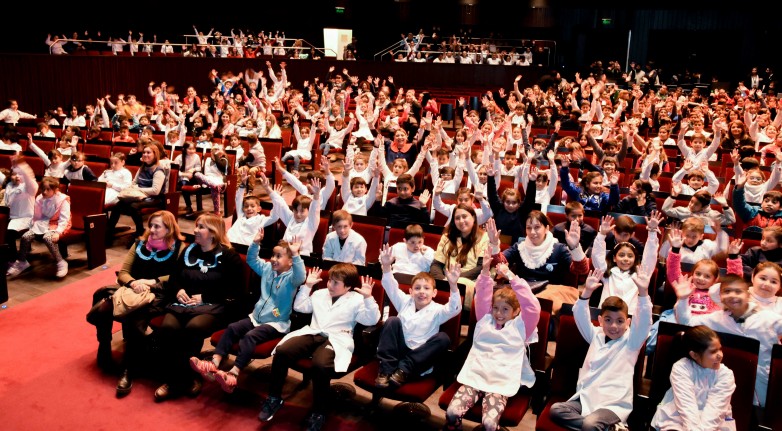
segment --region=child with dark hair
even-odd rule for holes
[[[687,195],[693,195],[699,191],[707,191],[713,195],[719,188],[719,182],[714,173],[709,169],[706,163],[700,168],[695,167],[689,159],[684,162],[683,168],[674,174],[671,180],[673,185],[678,185],[681,189],[681,193]],[[687,184],[680,182],[686,175]]]
[[[262,230],[277,221],[279,217],[278,213],[274,211],[268,216],[264,215],[260,213],[261,206],[260,197],[253,195],[247,195],[242,202],[241,211],[236,211],[239,213],[236,220],[227,231],[227,237],[231,243],[247,245],[251,245],[249,239],[255,236],[258,231]]]
[[[399,176],[396,181],[397,196],[387,201],[383,207],[384,212],[389,216],[389,223],[392,225],[403,226],[411,223],[424,224],[429,224],[429,214],[426,207],[430,194],[428,190],[424,190],[419,199],[412,196],[415,189],[414,179],[411,175],[406,173]]]
[[[567,429],[594,430],[606,430],[617,424],[623,424],[633,410],[633,378],[635,364],[652,325],[652,304],[647,293],[651,274],[638,271],[629,279],[638,289],[637,307],[632,311],[632,326],[627,304],[619,297],[612,296],[604,299],[598,318],[600,326],[593,326],[589,310],[589,298],[600,285],[603,275],[602,271],[596,270],[590,273],[585,283],[583,292],[572,309],[579,332],[589,344],[589,349],[580,371],[575,394],[565,402],[553,403],[550,412],[550,420]]]
[[[731,260],[740,258],[740,263],[743,268],[743,274],[746,279],[750,279],[754,269],[760,264],[766,262],[772,262],[782,266],[782,226],[768,226],[762,230],[762,235],[760,245],[749,248],[743,254],[739,254],[743,245],[742,239],[736,239],[731,242],[728,248],[728,258],[729,270]]]
[[[324,242],[322,256],[323,260],[330,260],[358,265],[366,265],[366,252],[367,244],[365,239],[357,232],[352,229],[353,221],[351,214],[344,210],[336,210],[332,216],[332,232],[328,233]]]
[[[754,302],[750,301],[749,284],[741,275],[729,274],[720,278],[720,300],[725,310],[707,314],[692,315],[688,300],[694,289],[687,277],[681,277],[677,282],[672,283],[678,299],[674,308],[677,322],[683,324],[692,326],[705,325],[716,331],[740,335],[756,339],[760,342],[760,346],[755,385],[755,395],[754,404],[763,407],[766,401],[772,346],[779,343],[779,339],[782,335],[782,321],[777,314],[769,310],[763,310]]]
[[[366,215],[375,202],[376,198],[380,174],[380,170],[375,168],[371,169],[373,178],[369,187],[362,176],[355,176],[351,178],[350,174],[353,169],[353,157],[346,157],[342,174],[341,195],[343,202],[343,209],[351,214],[362,215]]]
[[[632,244],[638,254],[643,255],[644,249],[644,244],[639,241],[635,236],[636,223],[632,218],[626,215],[622,215],[615,218],[615,223],[611,232],[605,238],[607,255],[619,243],[626,242]]]
[[[437,292],[434,278],[427,273],[421,272],[412,277],[410,295],[403,292],[393,274],[392,267],[394,260],[393,249],[386,244],[381,251],[380,258],[383,273],[382,284],[390,301],[398,312],[397,316],[390,317],[384,322],[378,347],[377,355],[380,363],[379,370],[375,383],[378,388],[399,387],[409,379],[429,373],[437,358],[448,349],[451,341],[446,333],[438,331],[441,325],[459,314],[462,309],[462,300],[457,283],[462,268],[458,264],[449,268],[446,275],[450,286],[450,299],[447,305],[435,303],[433,299]]]
[[[84,153],[78,151],[71,154],[69,164],[65,170],[63,178],[64,182],[67,183],[71,180],[76,179],[76,180],[95,181],[99,179],[85,163],[86,157]]]
[[[104,170],[97,180],[106,183],[106,188],[105,205],[113,205],[118,203],[118,195],[121,190],[131,185],[133,180],[131,172],[125,166],[125,154],[121,152],[116,152],[111,156],[109,169]]]
[[[209,380],[217,380],[223,390],[230,393],[234,391],[240,371],[250,363],[256,346],[270,340],[281,336],[290,330],[290,315],[293,303],[292,298],[297,290],[305,281],[309,282],[319,278],[320,271],[316,268],[307,275],[304,263],[298,253],[302,244],[301,239],[296,239],[292,242],[281,241],[272,251],[271,259],[267,262],[258,256],[264,230],[258,229],[252,242],[249,246],[247,263],[261,279],[260,296],[250,316],[229,325],[219,342],[210,360],[202,360],[195,356],[190,358],[191,368]],[[228,372],[218,369],[222,361],[228,354],[235,343],[239,343],[239,349],[233,366]]]
[[[629,189],[629,196],[622,198],[615,208],[615,211],[619,213],[648,217],[652,212],[657,211],[656,202],[652,194],[653,189],[650,181],[639,180],[635,180],[631,185]]]
[[[577,223],[581,231],[580,244],[585,251],[591,248],[596,237],[597,233],[594,228],[584,222],[585,213],[583,205],[577,201],[569,201],[565,206],[565,213],[567,221],[559,223],[553,227],[553,236],[561,243],[566,243],[566,235],[570,228],[572,223]]]
[[[672,253],[679,255],[683,263],[693,264],[702,259],[709,259],[713,258],[718,254],[727,250],[729,239],[727,234],[719,225],[716,221],[710,221],[712,228],[717,235],[715,240],[704,239],[705,228],[704,219],[694,217],[690,217],[683,222],[680,228],[677,226],[672,226],[668,236],[668,240],[662,246],[660,252],[660,257],[665,258]]]
[[[656,430],[681,429],[705,429],[722,430],[735,429],[730,401],[736,386],[733,372],[721,363],[723,356],[722,347],[718,335],[704,324],[686,329],[680,341],[683,357],[672,366],[670,378],[671,386],[665,394],[652,420],[651,426]]]
[[[581,181],[581,187],[572,184],[569,175],[569,159],[566,157],[562,159],[562,164],[559,175],[563,191],[567,193],[568,199],[578,201],[584,206],[584,209],[605,213],[619,202],[620,193],[618,184],[619,176],[616,172],[611,178],[610,194],[603,192],[602,179],[602,175],[598,172],[589,172],[585,174]]]
[[[421,226],[416,224],[411,224],[406,227],[404,233],[404,241],[399,242],[391,246],[391,248],[394,260],[393,265],[393,272],[415,275],[421,272],[429,272],[434,256],[435,250],[424,244],[424,232]]]
[[[674,208],[675,198],[681,192],[681,188],[674,185],[672,189],[671,194],[664,202],[661,211],[669,217],[680,220],[685,220],[691,217],[697,217],[703,219],[705,223],[711,220],[717,220],[720,226],[728,226],[736,222],[735,214],[728,204],[726,199],[721,193],[717,193],[713,198],[722,206],[722,213],[710,207],[712,196],[709,192],[702,190],[695,193],[691,198],[687,206],[685,207],[678,206]]]
[[[317,272],[300,288],[293,302],[293,310],[302,313],[313,313],[310,324],[285,336],[274,350],[269,395],[263,404],[259,417],[260,421],[269,422],[283,405],[282,390],[290,367],[299,359],[312,358],[311,376],[313,387],[313,399],[312,412],[307,420],[307,430],[320,430],[325,422],[326,407],[330,397],[328,393],[331,379],[341,377],[347,372],[354,348],[353,331],[357,323],[368,326],[376,324],[382,315],[372,295],[373,285],[371,277],[360,278],[355,265],[340,262],[329,269],[327,287],[312,292],[313,286],[322,280]]]
[[[268,185],[268,180],[263,174],[259,179],[269,194],[274,205],[274,211],[287,227],[282,239],[290,242],[295,237],[302,238],[303,242],[300,253],[305,256],[309,256],[313,250],[312,240],[317,230],[320,219],[320,191],[321,183],[317,178],[310,181],[313,198],[303,195],[295,197],[290,207],[277,190],[272,190]]]
[[[733,192],[733,204],[736,210],[737,215],[749,226],[748,230],[758,230],[770,226],[782,226],[782,212],[779,207],[782,206],[782,192],[775,190],[769,190],[763,194],[762,201],[760,206],[749,205],[745,200],[744,186],[747,180],[747,174],[742,174],[737,179],[736,185]]]

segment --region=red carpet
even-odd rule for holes
[[[97,345],[94,328],[84,320],[95,288],[114,283],[116,268],[111,268],[10,309],[0,311],[0,429],[29,431],[44,430],[129,430],[170,429],[210,430],[221,429],[254,429],[299,430],[308,409],[288,403],[269,424],[262,424],[257,419],[262,397],[247,393],[237,396],[227,396],[214,384],[206,384],[201,395],[197,399],[184,398],[157,404],[153,402],[153,392],[158,383],[145,379],[135,381],[132,393],[122,400],[115,397],[116,377],[102,373],[96,366],[95,357]],[[372,430],[373,426],[364,421],[355,421],[333,415],[327,419],[325,430]]]

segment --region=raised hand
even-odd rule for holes
[[[741,238],[736,238],[731,241],[728,248],[728,254],[731,255],[735,255],[739,254],[743,245],[743,242]]]
[[[330,166],[329,161],[327,157],[321,157],[320,161],[321,163],[321,169],[324,173],[324,174],[328,175],[330,171]]]
[[[682,230],[676,227],[672,227],[670,231],[668,237],[669,242],[672,248],[679,248],[683,245]]]
[[[461,273],[461,265],[457,263],[449,266],[446,272],[446,277],[450,285],[452,291],[457,289],[457,282],[460,277]]]
[[[718,192],[713,195],[713,199],[718,202],[718,203],[724,207],[728,206],[727,200],[722,191]]]
[[[320,179],[316,178],[312,178],[310,181],[310,184],[312,191],[313,198],[318,199],[320,195],[321,187],[321,183]]]
[[[303,243],[302,238],[295,236],[288,242],[288,246],[293,256],[297,256],[298,255],[301,248],[302,244]]]
[[[617,185],[619,181],[620,177],[618,173],[615,173],[611,175],[610,180],[610,184],[613,185]]]
[[[681,182],[676,181],[672,185],[671,194],[672,198],[677,196],[681,193],[682,189],[682,187]]]
[[[650,215],[650,217],[646,217],[647,227],[648,231],[656,231],[661,223],[664,219],[664,215],[659,211],[654,210]]]
[[[265,230],[262,226],[257,232],[254,238],[253,242],[257,244],[260,244],[264,238]]]
[[[689,171],[693,168],[693,164],[692,160],[688,159],[686,159],[683,164],[683,168],[685,171]]]
[[[419,197],[419,201],[420,201],[422,205],[426,206],[426,205],[431,197],[431,192],[427,189],[425,189],[421,194]]]
[[[312,288],[320,282],[322,281],[321,274],[321,269],[318,267],[314,267],[308,271],[305,283],[308,287]]]
[[[384,244],[380,251],[379,260],[383,268],[384,272],[390,272],[391,266],[395,260],[392,248],[388,244]]]
[[[484,254],[482,264],[482,269],[481,274],[488,276],[490,276],[490,272],[492,260],[492,256],[491,247],[485,247]]]
[[[566,233],[566,241],[567,245],[571,250],[575,250],[579,245],[580,236],[581,232],[581,229],[578,223],[571,223],[570,229]]]
[[[678,280],[671,281],[672,286],[678,299],[684,299],[688,298],[693,292],[692,280],[692,276],[681,275]]]
[[[489,238],[489,243],[495,245],[499,245],[500,237],[501,230],[498,230],[496,226],[496,222],[492,217],[487,220],[485,227],[487,234]]]
[[[613,230],[614,226],[614,219],[611,215],[606,215],[601,219],[601,223],[599,227],[599,233],[603,235],[607,235]]]
[[[596,289],[602,285],[602,281],[603,271],[595,269],[595,270],[590,271],[586,279],[582,296],[583,297],[589,298]]]
[[[282,184],[277,184],[274,186],[274,190],[277,194],[282,195],[284,188]]]
[[[745,184],[747,180],[747,176],[746,172],[742,172],[736,179],[736,187],[739,188],[744,187]]]
[[[632,275],[631,279],[637,287],[639,291],[639,296],[648,296],[648,289],[650,281],[653,273],[644,271],[642,267],[639,265],[636,270],[635,274]]]
[[[361,294],[365,298],[370,298],[372,295],[372,291],[374,287],[373,279],[369,276],[361,276],[361,287],[354,289],[356,292]]]
[[[437,183],[435,186],[434,191],[434,195],[439,195],[443,192],[445,185],[445,180],[441,179],[438,179]]]

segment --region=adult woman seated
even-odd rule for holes
[[[117,396],[127,395],[132,387],[132,379],[138,374],[138,370],[143,358],[140,357],[144,349],[142,344],[150,319],[165,312],[165,307],[173,298],[165,295],[164,284],[175,269],[177,260],[183,249],[182,237],[174,215],[167,211],[158,211],[150,216],[147,223],[147,229],[127,254],[117,278],[117,284],[131,289],[138,294],[154,293],[155,298],[149,305],[139,308],[120,318],[122,325],[122,332],[125,343],[121,377],[116,385]],[[88,321],[96,326],[98,342],[98,364],[101,368],[108,369],[114,368],[111,346],[114,315],[114,304],[111,297],[106,296],[118,286],[98,289],[94,295],[94,305],[86,317]]]
[[[576,287],[562,285],[567,274],[587,274],[589,269],[589,263],[579,242],[581,229],[577,223],[572,223],[570,228],[566,233],[566,244],[559,243],[554,237],[551,231],[553,225],[546,215],[539,211],[534,210],[529,213],[525,225],[525,238],[520,238],[516,244],[504,250],[502,254],[515,274],[527,281],[533,289],[546,288],[535,296],[542,298],[551,299],[553,303],[553,311],[557,313],[563,303],[575,303],[579,295]],[[495,250],[499,245],[499,234],[495,229],[487,228],[490,246]]]
[[[445,229],[437,248],[429,273],[436,279],[446,279],[445,270],[458,262],[461,266],[461,273],[458,283],[465,284],[465,308],[470,309],[474,290],[474,283],[481,271],[483,255],[489,242],[489,238],[484,230],[478,226],[475,209],[472,205],[460,204],[454,209],[452,217]]]
[[[143,150],[141,158],[142,164],[135,176],[131,187],[137,195],[123,197],[123,192],[120,193],[119,202],[111,212],[109,219],[107,231],[107,240],[112,238],[121,214],[130,215],[134,221],[136,232],[135,236],[139,236],[143,231],[143,221],[141,212],[142,208],[159,205],[161,197],[161,193],[165,191],[165,186],[168,179],[167,170],[160,163],[161,155],[157,145],[146,145]]]
[[[218,329],[231,321],[234,316],[228,316],[228,300],[238,296],[242,291],[244,264],[227,237],[223,219],[213,214],[204,214],[195,221],[194,243],[186,248],[169,280],[167,289],[175,300],[167,308],[167,312],[158,333],[163,349],[163,373],[167,381],[155,391],[155,401],[161,401],[183,394],[194,396],[200,392],[201,382],[189,365],[189,358],[200,354],[204,339]]]

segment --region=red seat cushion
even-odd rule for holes
[[[519,424],[530,405],[531,397],[529,393],[519,393],[509,398],[505,410],[500,419],[500,426],[513,427]],[[442,393],[437,404],[445,411],[457,391],[462,385],[455,381]],[[481,422],[482,414],[482,402],[478,402],[466,413],[464,417],[469,420],[476,422]],[[527,392],[527,388],[523,388],[519,391]]]
[[[557,396],[553,396],[549,398],[549,399],[544,409],[537,418],[536,427],[536,431],[565,431],[566,429],[561,427],[553,422],[550,418],[550,409],[553,403],[567,401],[564,397]]]
[[[438,381],[430,374],[419,378],[409,381],[395,390],[392,390],[394,400],[418,403],[424,403],[438,387]],[[360,387],[371,392],[377,390],[375,386],[375,378],[377,377],[379,368],[379,361],[373,360],[356,371],[354,375],[354,383]]]

